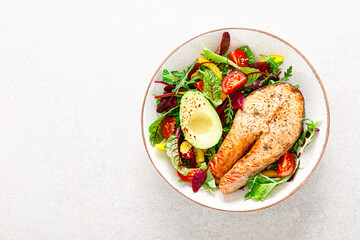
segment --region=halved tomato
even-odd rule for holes
[[[278,176],[283,177],[290,175],[294,170],[296,165],[295,160],[292,154],[288,152],[286,152],[280,159],[278,162],[277,167],[277,171],[276,171]]]
[[[200,91],[200,92],[204,92],[203,91],[204,82],[202,81],[200,81],[195,84],[196,89]]]
[[[230,94],[234,92],[244,85],[246,83],[246,79],[245,75],[241,72],[237,71],[234,71],[230,73],[223,79],[222,84],[222,91],[226,94]]]
[[[191,182],[195,173],[201,171],[200,168],[190,168],[189,171],[188,175],[186,176],[183,175],[177,171],[178,176],[182,179],[186,181],[187,181]]]
[[[172,135],[174,134],[175,130],[175,118],[173,117],[169,117],[171,118],[168,118],[163,122],[162,126],[162,130],[163,136],[167,139]]]
[[[183,159],[190,159],[194,157],[195,156],[193,148],[190,149],[190,150],[185,153],[181,153]]]
[[[240,67],[248,67],[248,59],[244,51],[243,51],[239,49],[234,51],[229,54],[229,59],[235,63]]]

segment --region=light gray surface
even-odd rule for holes
[[[0,136],[0,239],[241,239],[357,239],[359,235],[359,154],[359,93],[360,83],[358,75],[360,58],[359,3],[355,1],[255,1],[190,1],[142,1],[0,1]],[[308,182],[288,200],[268,209],[251,213],[224,213],[199,206],[185,199],[169,187],[157,173],[147,158],[140,135],[140,107],[149,80],[162,60],[177,46],[197,34],[220,27],[246,27],[260,29],[278,35],[298,48],[311,62],[324,82],[331,108],[331,131],[327,149],[317,169]]]

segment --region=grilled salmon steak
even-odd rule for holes
[[[243,105],[243,111],[239,110],[237,112],[231,129],[215,156],[209,163],[209,169],[219,184],[220,190],[225,194],[233,192],[245,185],[249,177],[256,175],[281,157],[296,141],[301,134],[302,126],[302,118],[304,114],[304,100],[300,91],[288,84],[281,83],[267,86],[255,91],[245,98]]]

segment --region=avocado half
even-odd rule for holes
[[[189,91],[185,93],[181,100],[180,111],[180,124],[186,140],[191,143],[194,147],[202,149],[207,149],[217,144],[220,139],[222,135],[222,125],[219,117],[217,113],[214,108],[201,92],[197,91]]]

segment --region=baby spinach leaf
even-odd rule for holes
[[[247,185],[250,189],[246,195],[245,194],[245,199],[247,200],[251,198],[255,200],[262,201],[264,200],[267,195],[271,192],[274,187],[276,187],[279,181],[277,180],[272,179],[259,173],[258,175],[254,177],[250,177],[250,178]]]
[[[250,64],[256,62],[255,58],[252,53],[249,47],[247,46],[243,46],[239,48],[237,48],[245,52],[246,55],[248,59],[248,63]]]
[[[189,170],[185,167],[181,167],[182,161],[179,149],[179,140],[175,133],[169,137],[166,144],[166,152],[170,159],[172,164],[177,171],[178,171],[185,176],[189,173]]]
[[[214,105],[217,106],[221,105],[222,101],[220,98],[220,96],[222,92],[221,83],[221,79],[220,79],[209,69],[205,69],[202,71],[204,84],[203,90],[203,94],[210,100],[211,100]]]

